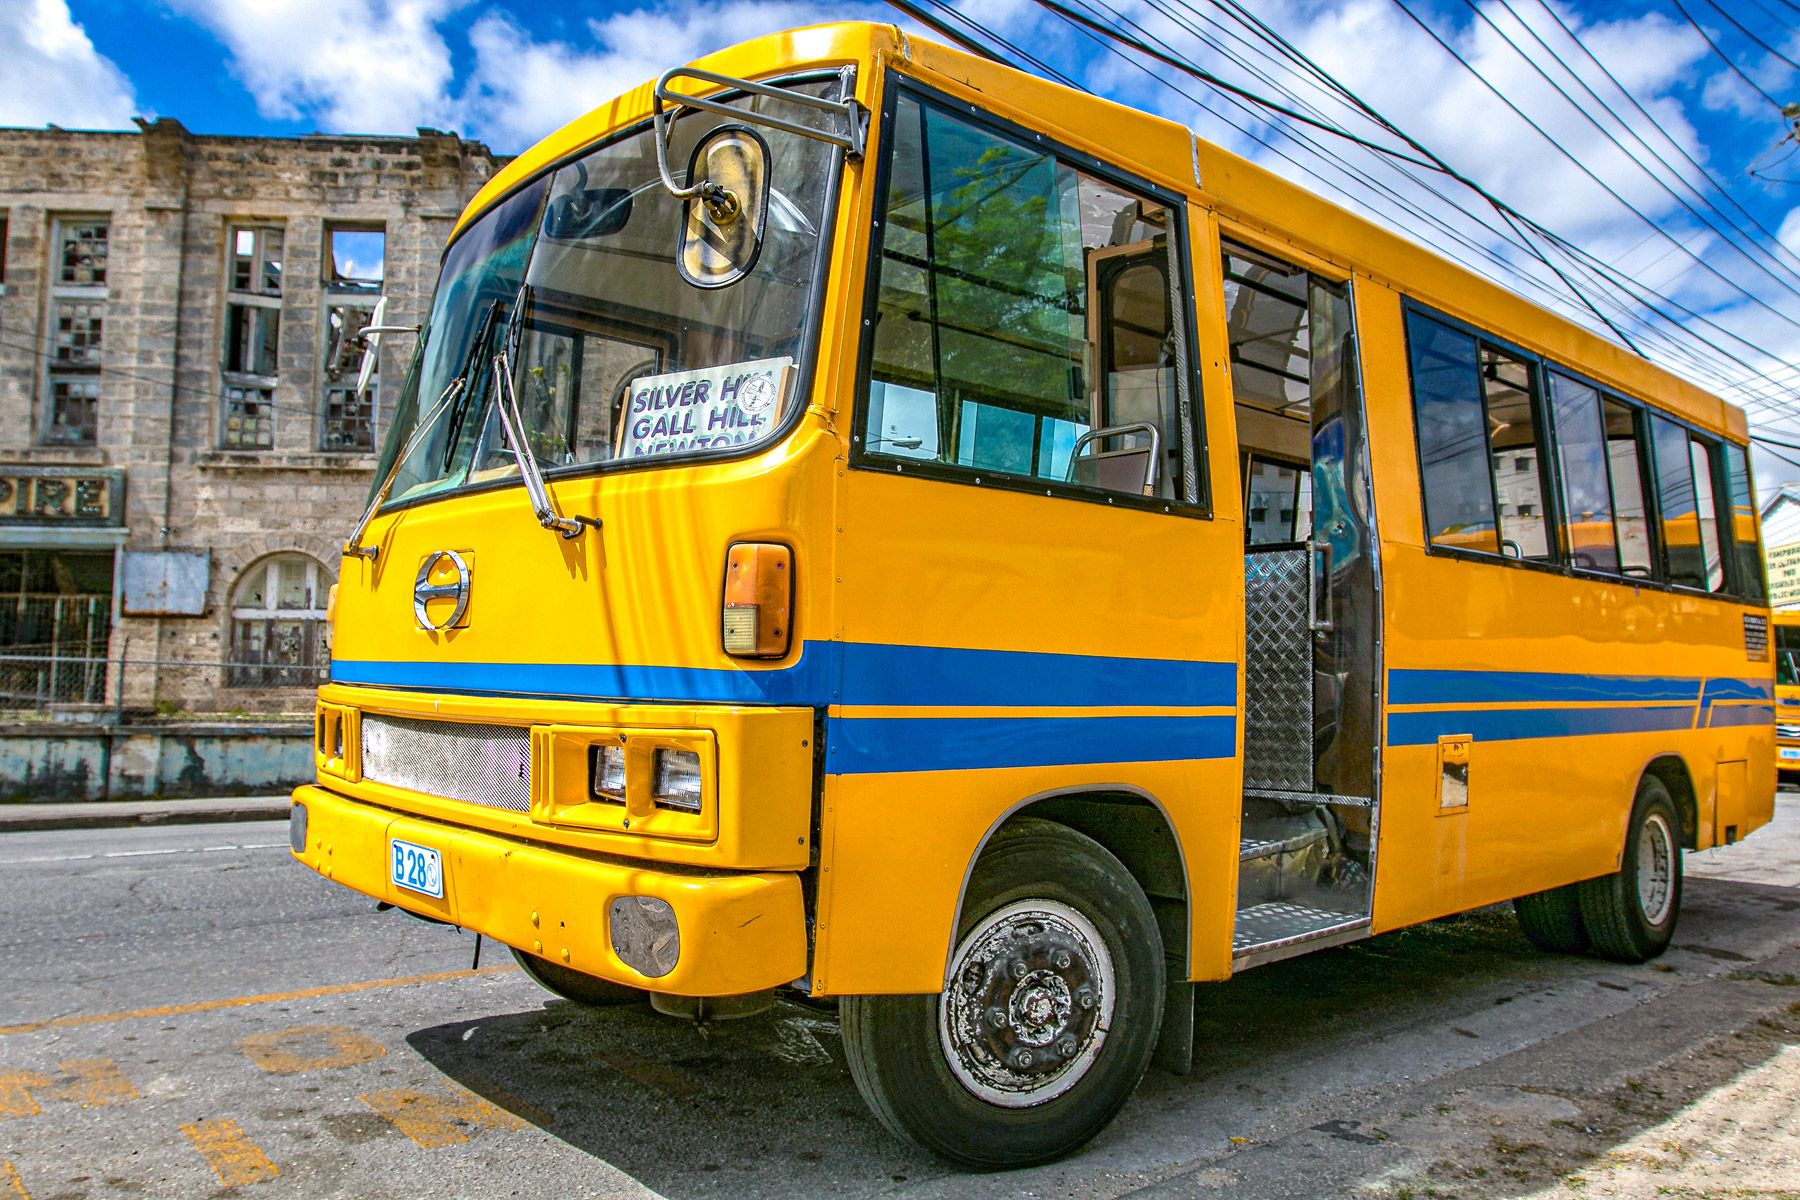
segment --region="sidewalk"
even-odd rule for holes
[[[289,809],[288,794],[188,799],[47,803],[0,803],[0,833],[145,825],[182,824],[285,819]]]

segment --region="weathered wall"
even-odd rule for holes
[[[206,796],[280,792],[313,777],[311,725],[298,722],[234,724],[175,723],[153,726],[84,725],[36,722],[0,727],[0,801],[59,801],[127,799],[161,796]]]
[[[204,613],[194,617],[123,617],[114,624],[110,656],[124,662],[122,707],[137,710],[292,712],[310,708],[309,689],[232,687],[218,664],[230,655],[230,596],[244,570],[269,554],[297,551],[313,557],[334,577],[342,538],[354,522],[369,490],[375,455],[319,450],[330,225],[367,223],[384,227],[387,322],[414,325],[424,320],[441,250],[460,208],[505,161],[479,144],[425,129],[415,138],[314,136],[292,139],[199,136],[166,117],[129,134],[0,128],[0,212],[7,218],[0,309],[0,463],[125,469],[125,549],[211,551],[212,567]],[[97,445],[44,445],[45,376],[56,217],[104,214],[111,223]],[[245,221],[277,223],[285,233],[273,447],[263,451],[223,446],[221,391],[229,228]],[[412,347],[398,336],[384,346],[377,443],[384,432]]]

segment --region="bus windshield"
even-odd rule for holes
[[[395,475],[387,502],[403,502],[520,475],[495,402],[494,358],[506,355],[530,453],[549,477],[617,461],[655,461],[740,450],[771,438],[795,403],[796,375],[810,322],[828,204],[834,192],[833,147],[816,139],[701,112],[686,112],[672,122],[667,160],[678,181],[707,137],[724,126],[746,129],[766,146],[768,191],[759,239],[745,269],[732,278],[694,281],[681,260],[688,208],[660,184],[653,131],[646,124],[528,182],[470,223],[445,254],[433,306],[387,437],[376,486],[416,431],[420,436]],[[766,97],[744,97],[733,104],[750,115],[772,105]],[[441,413],[435,404],[460,378],[464,386]],[[822,95],[835,80],[795,88]],[[808,113],[799,119],[823,124],[827,117]],[[794,105],[779,112],[793,121]]]

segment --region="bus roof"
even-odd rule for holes
[[[772,33],[717,52],[690,64],[722,75],[755,79],[807,67],[832,68],[851,64],[890,66],[947,91],[974,95],[985,108],[1207,205],[1217,213],[1223,233],[1309,265],[1358,276],[1427,304],[1608,386],[1741,442],[1748,438],[1742,410],[1626,349],[1471,271],[1238,155],[1205,141],[1180,124],[1039,78],[948,46],[910,37],[892,25],[845,22]],[[644,120],[652,111],[653,82],[646,82],[575,119],[518,156],[471,200],[454,231],[527,179],[619,128]]]

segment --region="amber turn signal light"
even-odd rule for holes
[[[722,638],[725,651],[732,656],[752,658],[777,658],[786,654],[790,644],[793,595],[793,555],[790,547],[766,543],[735,543],[728,548],[722,611]]]

